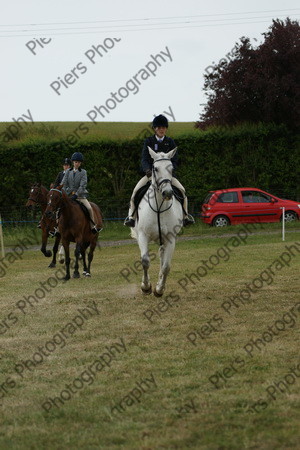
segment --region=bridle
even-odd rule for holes
[[[160,181],[157,180],[155,169],[155,163],[161,161],[170,161],[170,159],[168,158],[162,158],[153,162],[152,172],[155,180],[155,185],[152,183],[153,186],[158,192],[160,187],[163,183],[170,183],[171,186],[171,180],[169,179],[163,179]]]
[[[60,196],[60,201],[62,197],[62,191],[58,189],[54,188],[51,188],[49,192],[54,191],[59,192],[61,197]],[[56,209],[53,209],[52,214],[54,217],[54,214],[58,214],[61,208],[59,205]],[[47,204],[48,205],[52,204],[51,203],[51,199],[50,198]]]
[[[36,204],[45,205],[47,204],[47,202],[43,202],[40,200],[38,200],[29,196],[28,201],[32,201],[36,203]],[[38,189],[37,197],[41,195],[42,194],[41,190],[41,186],[35,186],[31,188],[31,191],[37,189]]]

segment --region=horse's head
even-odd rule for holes
[[[62,190],[62,186],[58,186],[57,188],[51,188],[49,192],[47,198],[47,206],[45,212],[46,217],[50,217],[54,218],[61,205],[64,194],[65,195],[63,191]]]
[[[31,209],[36,205],[45,203],[45,200],[42,194],[42,188],[41,183],[35,183],[30,187],[29,196],[27,202],[25,206],[29,209]]]
[[[154,152],[150,147],[148,147],[149,153],[153,160],[152,177],[152,183],[155,187],[162,195],[163,199],[168,200],[172,198],[173,194],[172,185],[171,185],[173,166],[171,160],[177,151],[177,147],[167,153],[162,152],[158,153]]]

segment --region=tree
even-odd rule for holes
[[[222,59],[210,74],[205,75],[204,91],[209,99],[204,112],[195,126],[204,129],[211,125],[235,125],[242,122],[274,122],[275,124],[284,123],[290,128],[298,127],[300,123],[299,117],[300,113],[300,27],[298,22],[287,18],[284,22],[280,20],[274,20],[267,33],[263,33],[265,40],[255,49],[251,44],[249,38],[243,37],[235,46],[232,60]]]

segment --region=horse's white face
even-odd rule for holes
[[[171,159],[175,154],[178,148],[176,148],[167,153],[162,152],[158,153],[154,152],[150,147],[148,147],[149,153],[153,160],[152,181],[153,184],[162,195],[165,200],[169,200],[172,198],[173,194],[171,183],[173,167]]]

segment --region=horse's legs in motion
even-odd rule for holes
[[[160,252],[160,269],[159,278],[156,286],[154,290],[154,295],[158,297],[162,296],[165,288],[166,280],[168,274],[170,270],[170,265],[172,257],[175,247],[175,238],[173,241],[169,242],[169,241],[165,244],[162,245],[159,250]]]
[[[150,282],[150,278],[148,274],[148,270],[150,265],[150,261],[148,249],[148,240],[146,236],[140,233],[139,235],[139,239],[138,241],[141,254],[141,258],[143,269],[143,274],[141,286],[141,289],[144,294],[150,294],[152,291],[152,287]]]
[[[42,242],[41,251],[46,257],[50,257],[52,256],[52,252],[51,251],[46,249],[48,237],[48,232],[46,228],[43,228],[42,231]]]
[[[95,240],[90,243],[90,247],[88,255],[88,264],[87,269],[85,275],[87,277],[91,276],[91,272],[90,271],[91,265],[93,258],[94,252],[97,242],[96,240]]]
[[[70,278],[70,257],[69,246],[69,242],[65,241],[62,241],[65,252],[65,258],[66,274],[64,278],[65,280],[69,280]]]
[[[56,236],[55,241],[53,248],[53,256],[52,261],[49,265],[48,267],[52,268],[56,266],[56,257],[60,240],[60,236]]]
[[[79,256],[81,252],[82,254],[82,244],[77,242],[76,244],[75,253],[75,263],[74,267],[73,278],[80,278],[79,270]]]
[[[85,275],[85,277],[88,270],[86,262],[86,250],[89,244],[89,243],[84,242],[86,243],[81,244],[81,252],[79,256],[83,257],[82,258],[83,266],[83,275]]]
[[[60,264],[63,264],[65,260],[65,254],[63,245],[61,245],[59,251],[59,257],[58,257]]]

